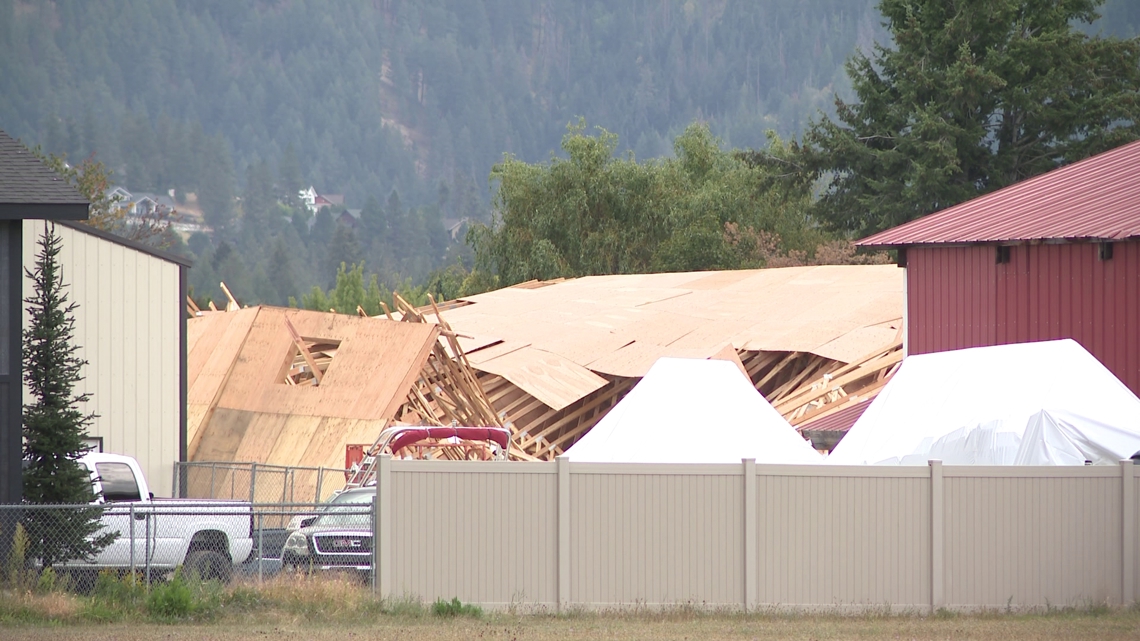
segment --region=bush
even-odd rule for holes
[[[138,575],[129,573],[121,576],[113,570],[103,570],[98,574],[92,594],[93,600],[119,608],[136,606],[146,598],[146,586]]]
[[[471,604],[463,604],[457,597],[453,597],[453,599],[449,602],[440,598],[436,600],[432,607],[432,613],[437,616],[444,617],[454,617],[463,616],[477,618],[482,617],[483,613],[482,609],[478,606]]]
[[[84,603],[83,614],[85,619],[102,622],[112,622],[124,620],[128,615],[136,614],[146,599],[146,587],[136,574],[121,575],[113,570],[104,570],[99,573],[91,592],[91,598]]]
[[[194,611],[194,596],[187,584],[177,572],[169,582],[154,586],[146,601],[147,612],[154,617],[164,619],[175,619],[189,617]]]

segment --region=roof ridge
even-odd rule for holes
[[[890,246],[1085,238],[1126,238],[1140,236],[1140,139],[1027,179],[867,237],[856,243],[861,246]]]

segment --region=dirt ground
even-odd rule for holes
[[[819,640],[842,639],[892,640],[899,639],[935,640],[954,639],[1009,641],[1024,639],[1089,639],[1107,641],[1140,639],[1140,612],[1133,610],[1101,614],[1008,615],[996,614],[975,616],[957,615],[942,617],[885,616],[838,617],[828,616],[779,616],[703,615],[654,617],[646,615],[582,615],[565,617],[488,615],[481,619],[441,619],[430,616],[415,618],[383,616],[368,624],[308,623],[304,620],[232,621],[202,625],[170,624],[9,626],[0,628],[0,639],[7,641],[55,640],[80,641],[113,639],[124,641],[162,640],[166,641],[199,640],[346,641],[388,639],[407,641],[445,641],[465,639],[524,641],[591,639],[762,640],[788,639]]]

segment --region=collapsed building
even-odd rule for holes
[[[226,312],[204,313],[188,321],[187,358],[188,461],[223,463],[241,462],[293,467],[344,469],[346,446],[372,443],[386,426],[395,421],[435,424],[502,425],[482,393],[472,370],[450,354],[455,352],[453,333],[435,323],[390,321],[314,311],[258,306]],[[229,468],[222,479],[211,478],[210,486],[235,482]],[[317,476],[300,481],[302,486],[318,485]]]
[[[548,461],[563,452],[603,417],[661,357],[705,358],[724,357],[736,360],[765,398],[820,449],[830,449],[859,415],[850,411],[881,389],[902,358],[902,274],[893,264],[868,266],[820,266],[730,271],[596,276],[568,280],[534,281],[454,301],[441,308],[454,331],[472,338],[459,338],[492,405],[509,418],[525,457]],[[847,419],[816,431],[813,426],[841,411]]]
[[[342,467],[347,446],[372,443],[392,423],[501,426],[511,429],[510,457],[517,460],[550,460],[564,452],[604,416],[661,357],[724,358],[735,362],[767,400],[820,449],[829,449],[858,416],[851,412],[877,393],[901,362],[903,278],[896,266],[819,266],[756,270],[601,276],[531,282],[416,310],[400,301],[399,309],[379,318],[262,306],[221,312],[192,311],[188,326],[188,458],[195,462],[250,462],[288,466]]]

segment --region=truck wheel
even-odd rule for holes
[[[184,570],[189,574],[197,577],[201,580],[216,580],[224,584],[229,582],[232,576],[232,564],[226,556],[214,550],[196,550],[188,553],[184,563]]]

